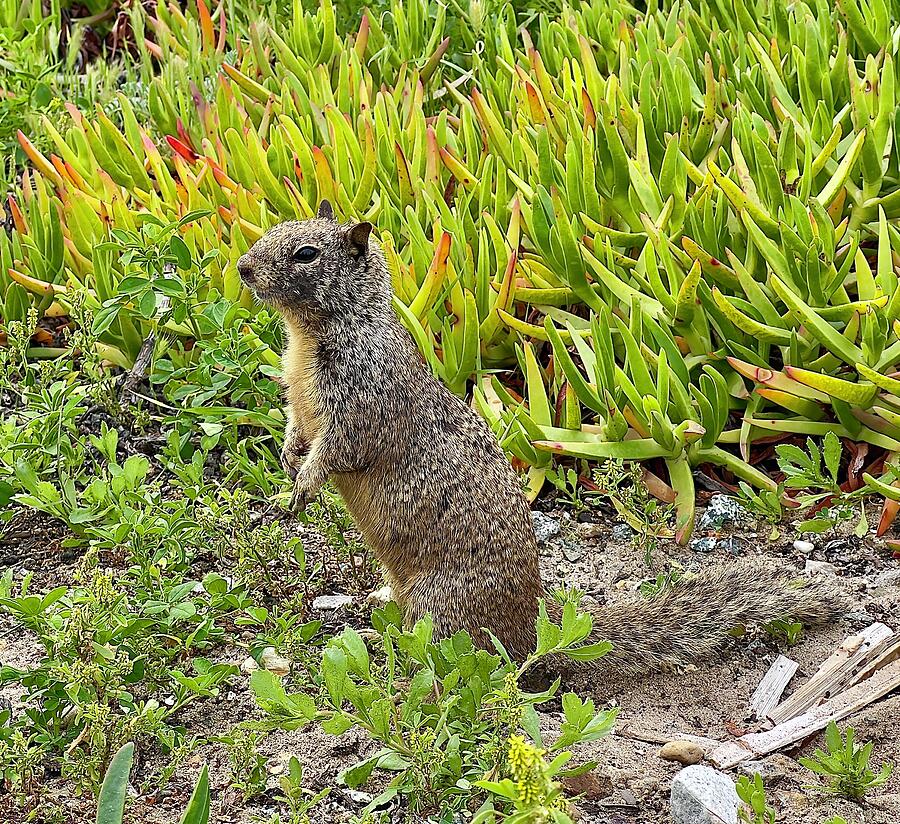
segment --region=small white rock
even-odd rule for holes
[[[243,673],[248,675],[260,669],[259,665],[254,658],[248,657],[241,663],[240,668]]]
[[[823,561],[807,560],[805,564],[805,572],[808,574],[837,575],[838,571],[837,567],[833,564]]]
[[[266,647],[263,651],[260,657],[260,664],[267,670],[276,675],[283,676],[289,674],[291,667],[291,660],[278,655],[274,647]]]
[[[343,790],[343,794],[352,802],[358,804],[368,804],[373,800],[373,796],[368,793],[354,789],[348,789]]]
[[[808,541],[802,540],[795,540],[793,543],[793,548],[797,551],[805,554],[809,554],[813,552],[815,548],[814,544]]]
[[[319,611],[328,611],[337,610],[353,603],[354,597],[347,595],[323,595],[314,599],[312,606],[313,609]]]

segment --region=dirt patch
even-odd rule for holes
[[[832,626],[808,630],[796,646],[782,649],[765,633],[735,639],[718,658],[690,673],[645,676],[637,679],[608,679],[598,686],[587,680],[570,685],[583,696],[590,695],[600,705],[619,706],[618,733],[580,749],[578,756],[598,762],[597,772],[613,790],[609,798],[580,804],[588,821],[657,824],[669,823],[668,799],[671,780],[681,767],[658,758],[659,744],[635,740],[626,734],[629,728],[655,731],[666,737],[686,733],[728,741],[738,732],[751,729],[747,716],[749,698],[780,650],[801,665],[785,694],[798,688],[847,636],[878,619],[900,629],[900,583],[890,574],[900,566],[879,542],[845,535],[817,543],[812,553],[796,549],[789,525],[771,542],[765,532],[721,530],[708,553],[663,542],[652,552],[653,566],[648,570],[642,550],[633,542],[613,535],[623,529],[586,526],[562,515],[560,535],[551,540],[542,560],[547,583],[578,587],[600,602],[611,601],[659,573],[676,567],[693,572],[707,566],[726,565],[738,555],[803,571],[808,561],[833,565],[813,574],[834,574],[840,587],[852,596],[849,616]],[[816,777],[793,759],[824,745],[820,735],[784,753],[751,764],[763,777],[780,820],[794,824],[821,824],[832,816],[841,815],[851,824],[896,824],[900,819],[900,769],[860,807],[809,789]],[[899,696],[879,702],[841,723],[856,727],[858,740],[874,742],[872,764],[900,763]],[[634,801],[638,806],[617,806]],[[705,549],[710,543],[694,542]]]
[[[668,790],[678,767],[658,757],[659,744],[629,738],[630,730],[654,731],[665,737],[688,733],[726,740],[747,727],[748,698],[780,650],[799,662],[800,669],[787,691],[795,690],[848,634],[877,619],[896,627],[900,621],[900,582],[886,575],[900,566],[878,542],[845,536],[818,543],[812,553],[796,549],[789,526],[772,542],[766,531],[719,531],[708,553],[662,541],[655,549],[648,569],[643,550],[612,523],[582,525],[564,513],[553,512],[561,531],[544,546],[541,565],[548,586],[575,586],[585,592],[587,605],[613,600],[638,588],[640,582],[676,566],[688,571],[731,562],[737,554],[802,570],[808,561],[829,563],[828,571],[854,599],[849,617],[832,626],[807,632],[798,645],[786,651],[761,632],[736,639],[717,659],[691,672],[595,682],[584,678],[567,686],[603,706],[619,707],[618,733],[577,750],[577,758],[599,763],[588,780],[576,786],[586,796],[577,804],[582,821],[603,824],[662,824],[669,821]],[[203,764],[209,765],[213,804],[211,819],[219,824],[245,824],[269,818],[277,809],[276,786],[291,754],[303,763],[306,786],[313,791],[332,786],[332,793],[312,814],[315,823],[350,821],[379,788],[376,776],[363,794],[336,786],[339,772],[374,751],[374,744],[354,729],[337,739],[312,726],[299,731],[271,733],[261,745],[268,773],[267,791],[246,805],[232,789],[227,747],[221,743],[205,743],[187,756],[161,790],[139,795],[142,785],[165,765],[165,758],[152,755],[134,767],[134,795],[126,821],[136,824],[169,824],[180,816]],[[895,824],[900,818],[900,771],[861,807],[808,789],[815,778],[794,760],[822,743],[819,735],[799,746],[752,764],[763,776],[781,821],[797,824],[820,824],[835,814],[854,824]],[[359,560],[336,556],[325,539],[309,526],[298,524],[289,527],[303,536],[308,563],[319,569],[315,593],[351,593],[356,599],[350,610],[322,615],[329,631],[339,631],[346,622],[364,627],[368,612],[363,595],[379,584],[377,575],[359,573]],[[68,581],[77,552],[68,555],[60,546],[66,534],[40,517],[19,512],[10,524],[19,544],[4,543],[4,564],[40,570],[43,589]],[[259,716],[244,672],[233,678],[217,698],[195,702],[180,714],[177,722],[203,739],[223,735],[237,722]],[[859,739],[874,742],[873,763],[900,762],[900,695],[875,704],[844,723],[855,726]],[[7,626],[0,626],[0,662],[11,667],[34,666],[42,651],[30,636]],[[93,802],[70,796],[71,788],[61,778],[48,774],[43,790],[73,824],[93,823]],[[215,659],[241,665],[247,649],[236,646],[218,650]],[[559,727],[558,706],[542,715],[542,725],[549,732]],[[18,691],[6,687],[0,696],[20,712]],[[19,814],[0,798],[0,818],[14,822]]]

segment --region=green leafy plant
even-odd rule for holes
[[[285,821],[278,812],[273,815],[265,824],[310,824],[309,812],[329,794],[331,788],[327,788],[315,793],[303,787],[303,771],[300,763],[295,756],[290,756],[287,767],[287,773],[279,779],[280,794],[276,798],[288,808],[288,817]]]
[[[546,479],[557,489],[557,500],[564,505],[571,508],[576,512],[582,511],[585,507],[582,490],[579,485],[579,479],[576,470],[569,468],[560,468],[559,471],[550,470],[546,471]]]
[[[376,768],[396,773],[387,790],[369,805],[370,809],[397,795],[405,797],[414,808],[422,812],[465,808],[475,782],[504,771],[511,736],[524,729],[538,747],[544,747],[534,706],[555,696],[559,681],[540,694],[525,694],[518,685],[522,676],[546,655],[567,655],[584,661],[599,657],[609,649],[608,643],[583,644],[590,630],[590,618],[567,602],[560,627],[551,623],[543,606],[537,623],[538,647],[519,667],[499,656],[475,648],[465,632],[435,643],[430,618],[423,618],[410,630],[402,630],[399,611],[394,604],[373,614],[373,624],[379,631],[380,657],[374,660],[358,632],[348,628],[325,647],[321,667],[321,710],[313,698],[305,693],[288,694],[274,675],[261,669],[250,678],[257,701],[273,725],[294,728],[316,719],[326,731],[338,736],[352,727],[361,728],[382,745],[381,750],[345,771],[342,778],[351,788],[365,783]],[[597,712],[592,701],[583,702],[572,693],[562,698],[565,719],[559,737],[546,748],[555,758],[547,780],[558,774],[571,756],[570,746],[608,734],[616,712]]]
[[[761,776],[757,773],[751,778],[747,776],[740,776],[737,781],[736,790],[742,804],[738,811],[739,820],[748,824],[773,824],[776,820],[776,813],[773,807],[768,803],[765,790]]]
[[[801,640],[803,633],[803,627],[802,623],[788,621],[779,619],[768,623],[763,627],[768,634],[777,640],[782,640],[790,647],[794,646]]]
[[[129,778],[134,754],[134,743],[128,742],[121,747],[113,757],[105,774],[98,800],[96,824],[122,824]],[[210,800],[207,768],[204,766],[187,806],[178,824],[207,824],[209,817]]]
[[[886,783],[893,771],[893,766],[885,763],[876,774],[869,765],[873,744],[858,745],[855,741],[855,733],[853,727],[848,727],[842,735],[835,722],[830,722],[825,732],[826,750],[817,749],[812,757],[804,757],[799,760],[801,764],[824,778],[827,783],[817,787],[827,792],[853,800],[859,801],[871,790]]]
[[[120,579],[98,565],[98,551],[94,547],[81,560],[72,586],[62,586],[42,595],[30,592],[30,574],[16,586],[10,573],[5,577],[0,598],[0,609],[24,628],[35,634],[45,653],[38,665],[21,670],[5,665],[0,668],[0,684],[17,683],[23,687],[29,706],[26,729],[35,732],[45,755],[61,759],[62,772],[82,788],[95,793],[111,756],[126,741],[157,741],[165,750],[176,747],[180,733],[166,722],[191,701],[217,696],[220,685],[235,673],[234,666],[213,663],[195,654],[208,646],[217,633],[214,617],[194,591],[196,583],[156,578],[153,594],[142,589],[139,576]],[[165,705],[145,695],[138,685],[168,692],[172,699]],[[178,658],[189,652],[195,655],[188,665],[178,665]],[[28,775],[20,772],[18,783],[24,784]],[[20,750],[26,739],[18,739]]]
[[[797,499],[803,509],[816,509],[816,515],[801,522],[798,526],[799,531],[822,532],[829,530],[842,521],[852,519],[857,512],[856,503],[871,491],[865,485],[855,493],[847,493],[842,490],[838,480],[842,449],[839,439],[832,431],[825,436],[821,450],[811,437],[807,439],[806,451],[793,444],[779,444],[776,448],[780,470],[786,475],[784,485],[788,489],[805,490]],[[868,527],[863,506],[859,503],[857,532],[864,534]]]
[[[773,524],[777,524],[782,521],[784,511],[782,502],[783,492],[782,488],[776,491],[764,490],[754,491],[745,481],[740,481],[738,499],[747,509]]]
[[[674,511],[672,506],[661,501],[652,494],[645,483],[643,471],[637,462],[630,462],[627,467],[622,460],[613,458],[604,460],[593,472],[593,480],[598,489],[597,494],[607,497],[626,522],[635,532],[635,543],[641,549],[648,567],[652,564],[652,556],[660,538],[670,533],[670,523]]]
[[[263,738],[261,732],[250,723],[244,723],[236,726],[219,740],[226,744],[231,774],[230,786],[240,792],[245,802],[265,792],[267,778],[266,759],[257,749]]]

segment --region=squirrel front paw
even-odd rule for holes
[[[302,439],[295,437],[285,444],[281,451],[280,456],[281,465],[286,474],[292,481],[296,480],[299,471],[303,463],[309,447]]]
[[[289,510],[295,514],[299,515],[304,512],[308,504],[312,502],[317,496],[321,484],[312,479],[309,473],[301,472],[295,477],[292,495],[289,504]]]

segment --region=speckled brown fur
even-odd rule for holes
[[[485,628],[495,634],[513,656],[521,658],[533,649],[537,601],[544,595],[538,564],[538,550],[529,508],[513,470],[485,421],[431,375],[408,333],[393,311],[387,264],[368,223],[343,225],[334,221],[330,206],[324,202],[316,219],[282,224],[267,232],[238,263],[241,276],[263,299],[284,313],[289,341],[283,358],[289,416],[282,461],[295,481],[293,507],[303,508],[328,478],[333,479],[364,537],[386,569],[393,592],[410,622],[430,612],[438,637],[465,628],[480,645],[491,647]],[[828,621],[840,608],[839,598],[825,585],[793,587],[782,573],[769,578],[743,565],[699,575],[650,602],[616,604],[595,613],[595,638],[612,640],[615,650],[603,660],[618,669],[635,672],[682,665],[709,657],[736,625],[792,615],[805,622]]]

